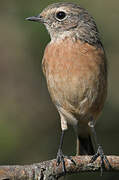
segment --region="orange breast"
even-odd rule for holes
[[[65,40],[58,43],[51,43],[47,46],[44,54],[43,63],[43,70],[46,77],[48,88],[53,101],[58,104],[62,106],[66,110],[75,114],[81,114],[92,113],[95,117],[99,114],[103,106],[106,95],[107,83],[106,65],[106,61],[104,53],[101,48],[97,48],[87,43],[83,43],[79,40],[75,42],[69,39],[65,39]]]

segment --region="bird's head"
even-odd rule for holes
[[[57,3],[50,5],[41,12],[38,16],[33,16],[25,19],[28,20],[43,23],[46,27],[51,37],[51,39],[62,39],[67,36],[72,36],[78,39],[78,38],[85,41],[85,40],[90,41],[92,38],[92,41],[95,41],[98,37],[98,33],[96,25],[93,18],[88,13],[85,9],[80,7],[79,5],[72,3],[68,3],[64,2],[66,3]]]

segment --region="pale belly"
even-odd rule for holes
[[[83,73],[70,72],[66,71],[63,70],[63,71],[58,72],[58,68],[56,73],[54,68],[53,71],[55,72],[51,73],[51,71],[47,77],[47,82],[49,91],[52,99],[55,104],[62,107],[62,108],[68,112],[77,116],[77,118],[79,118],[85,116],[89,116],[94,113],[97,115],[101,110],[103,106],[105,95],[103,84],[99,84],[102,82],[92,73],[83,75]]]

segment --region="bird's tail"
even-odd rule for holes
[[[77,141],[77,155],[94,155],[95,153],[93,145],[91,139],[90,135],[86,137],[84,137],[78,136]]]

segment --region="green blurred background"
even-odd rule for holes
[[[39,14],[43,8],[52,3],[61,1],[51,0],[19,0],[21,1],[13,0],[1,0],[0,3],[0,165],[15,164],[26,164],[38,162],[45,160],[51,159],[56,157],[60,136],[60,121],[59,116],[49,96],[45,80],[42,73],[41,64],[44,49],[50,38],[44,26],[37,23],[24,21],[25,17]],[[97,23],[107,55],[109,67],[109,85],[108,96],[103,113],[98,122],[96,128],[99,139],[103,146],[105,154],[119,155],[119,94],[119,81],[118,83],[119,75],[119,11],[119,0],[105,0],[69,0],[69,2],[75,2],[86,8],[94,17]],[[71,127],[70,128],[65,137],[65,141],[63,149],[65,154],[71,155],[75,155],[75,137]],[[99,173],[83,173],[78,175],[67,176],[66,179],[87,179],[87,177],[91,179],[100,179],[100,175]],[[119,178],[119,173],[104,173],[104,175],[101,179],[108,180]]]

